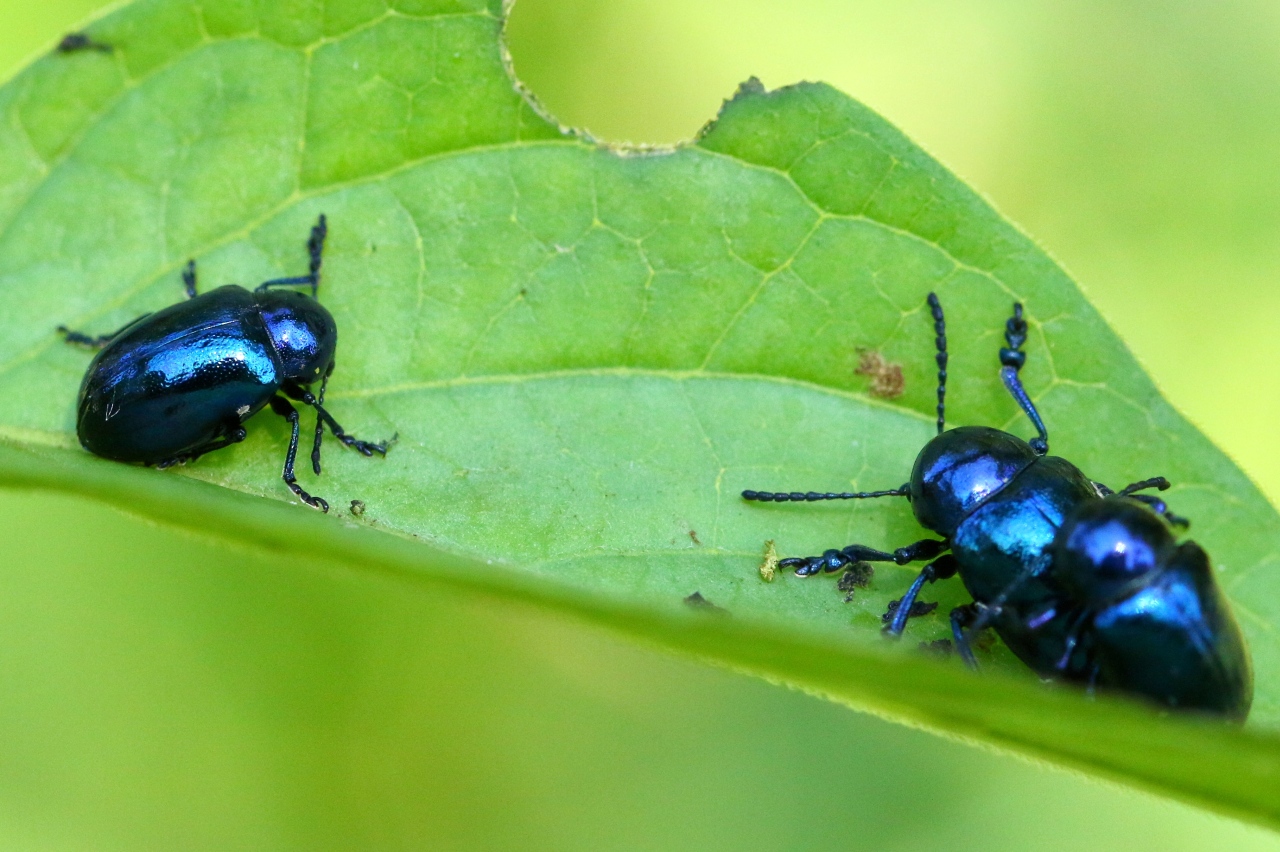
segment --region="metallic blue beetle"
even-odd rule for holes
[[[197,296],[195,262],[190,260],[182,274],[188,300],[138,318],[110,335],[90,336],[59,327],[68,342],[100,350],[89,366],[79,392],[77,432],[81,445],[94,454],[120,461],[167,467],[241,441],[247,436],[242,423],[268,405],[291,424],[292,432],[282,475],[286,484],[304,503],[328,512],[327,502],[302,490],[293,471],[299,438],[299,413],[284,395],[316,408],[317,422],[312,457],[314,472],[320,474],[320,450],[324,424],[344,444],[367,456],[386,454],[387,444],[365,442],[348,435],[323,406],[325,387],[333,369],[338,330],[330,313],[316,300],[327,224],[322,214],[307,240],[310,264],[308,275],[267,281],[252,291],[230,284]],[[312,295],[272,288],[310,286]],[[322,382],[318,399],[306,388],[315,381]]]
[[[1241,721],[1248,715],[1253,691],[1251,664],[1243,636],[1215,579],[1207,554],[1191,540],[1178,545],[1171,527],[1187,527],[1160,499],[1136,492],[1170,487],[1163,476],[1141,481],[1116,492],[1090,479],[1067,460],[1049,455],[1047,429],[1019,380],[1027,329],[1019,303],[1005,329],[1007,346],[1000,351],[1002,380],[1039,432],[1030,442],[989,427],[964,427],[943,431],[947,356],[944,316],[935,293],[927,297],[935,325],[938,372],[937,435],[919,452],[909,483],[895,490],[857,493],[742,492],[746,500],[777,502],[903,496],[910,501],[918,522],[943,538],[921,540],[890,553],[856,544],[816,556],[781,560],[802,576],[835,571],[858,561],[929,562],[907,591],[884,631],[900,636],[923,584],[958,574],[975,602],[952,610],[951,625],[957,651],[970,666],[977,666],[969,641],[983,627],[992,626],[1014,654],[1041,675],[1144,696],[1166,706],[1211,712]]]

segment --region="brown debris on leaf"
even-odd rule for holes
[[[869,584],[874,572],[874,568],[871,563],[859,561],[849,566],[841,576],[837,583],[837,590],[846,593],[844,602],[848,603],[853,601],[855,589],[865,589]]]
[[[855,371],[857,375],[871,376],[869,393],[877,398],[892,399],[898,397],[903,393],[905,383],[901,365],[886,361],[879,351],[864,349],[859,349],[859,364]]]
[[[926,602],[917,600],[912,603],[908,618],[915,618],[929,614],[936,610],[938,606],[938,602]],[[887,610],[881,617],[883,623],[889,623],[897,612],[901,602],[900,600],[891,600],[888,605]]]

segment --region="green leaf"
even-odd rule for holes
[[[0,484],[80,492],[160,520],[256,546],[335,558],[565,611],[686,652],[803,687],[891,718],[1115,777],[1267,824],[1280,825],[1280,704],[1279,581],[1271,579],[1280,520],[1250,482],[1171,407],[1055,263],[958,180],[867,108],[822,84],[805,84],[769,93],[749,82],[695,144],[671,150],[614,150],[557,128],[522,95],[504,66],[499,2],[212,4],[149,0],[115,11],[89,30],[116,51],[47,56],[0,90]],[[911,622],[908,641],[892,647],[879,638],[880,614],[911,582],[913,571],[885,566],[849,603],[830,579],[762,581],[757,571],[767,538],[788,556],[856,542],[893,547],[921,536],[902,502],[805,506],[744,505],[742,488],[840,490],[897,487],[933,426],[932,330],[923,295],[938,291],[949,314],[949,420],[1030,431],[994,372],[1001,331],[1014,299],[1025,303],[1033,331],[1025,377],[1050,426],[1054,448],[1106,483],[1166,475],[1177,484],[1168,496],[1212,554],[1252,645],[1258,684],[1251,730],[1242,731],[1041,685],[1004,651],[990,652],[982,678],[912,651],[916,642],[945,636],[945,612],[965,598],[958,581],[937,587],[938,612]],[[73,399],[88,356],[58,340],[57,324],[103,333],[180,297],[179,267],[196,257],[204,287],[299,273],[308,226],[323,212],[332,225],[321,296],[342,329],[330,408],[351,431],[369,438],[401,436],[386,460],[368,460],[328,442],[324,477],[303,484],[339,509],[329,518],[292,504],[278,477],[288,430],[267,412],[252,420],[249,440],[177,471],[158,472],[96,460],[75,447]],[[902,395],[881,400],[857,367],[868,352],[902,368]],[[729,616],[683,603],[695,591]],[[354,499],[368,507],[358,519],[342,510]]]

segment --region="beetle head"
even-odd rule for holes
[[[1078,505],[1065,520],[1054,546],[1052,569],[1053,579],[1081,600],[1099,604],[1123,596],[1137,586],[1149,581],[1149,576],[1169,564],[1177,548],[1174,537],[1167,524],[1147,506],[1126,497],[1114,496],[1098,500],[1090,500]]]
[[[929,441],[920,452],[913,468],[909,494],[915,515],[922,526],[949,537],[953,535],[962,521],[1038,457],[1028,444],[1015,436],[990,427],[970,426],[948,430]]]
[[[337,330],[332,315],[313,297],[287,290],[270,290],[255,294],[265,326],[283,366],[283,379],[291,379],[300,384],[306,385],[324,378],[330,368],[336,348]]]

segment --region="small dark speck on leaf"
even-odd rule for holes
[[[111,45],[95,41],[85,33],[74,32],[65,35],[56,47],[56,51],[62,53],[70,53],[86,51],[112,52],[113,48]]]
[[[727,610],[713,603],[702,595],[698,590],[683,599],[686,605],[692,608],[720,614],[728,614]]]
[[[872,380],[869,389],[871,395],[879,398],[890,399],[900,396],[904,389],[904,379],[901,364],[887,362],[878,351],[859,349],[860,360],[855,372],[858,375],[870,376]]]
[[[844,599],[846,603],[851,602],[854,598],[855,589],[865,589],[869,584],[874,572],[874,567],[868,562],[857,562],[848,567],[837,582],[837,590],[847,593]]]
[[[923,616],[933,612],[938,606],[938,602],[927,602],[916,600],[913,604],[909,614],[909,618]],[[891,600],[888,605],[887,611],[881,616],[882,622],[887,623],[893,618],[900,604],[900,600]]]
[[[952,641],[944,638],[935,640],[928,642],[920,642],[918,646],[919,650],[936,657],[945,658],[950,656],[953,650]]]
[[[979,652],[989,652],[995,647],[996,641],[996,635],[993,629],[985,629],[976,637],[971,638],[970,643],[972,649]]]
[[[688,534],[693,544],[697,546],[701,546],[701,542],[699,539],[695,530],[689,529]]]
[[[357,499],[350,502],[350,511],[353,516],[360,517],[364,515],[366,507],[366,504],[362,501]]]

